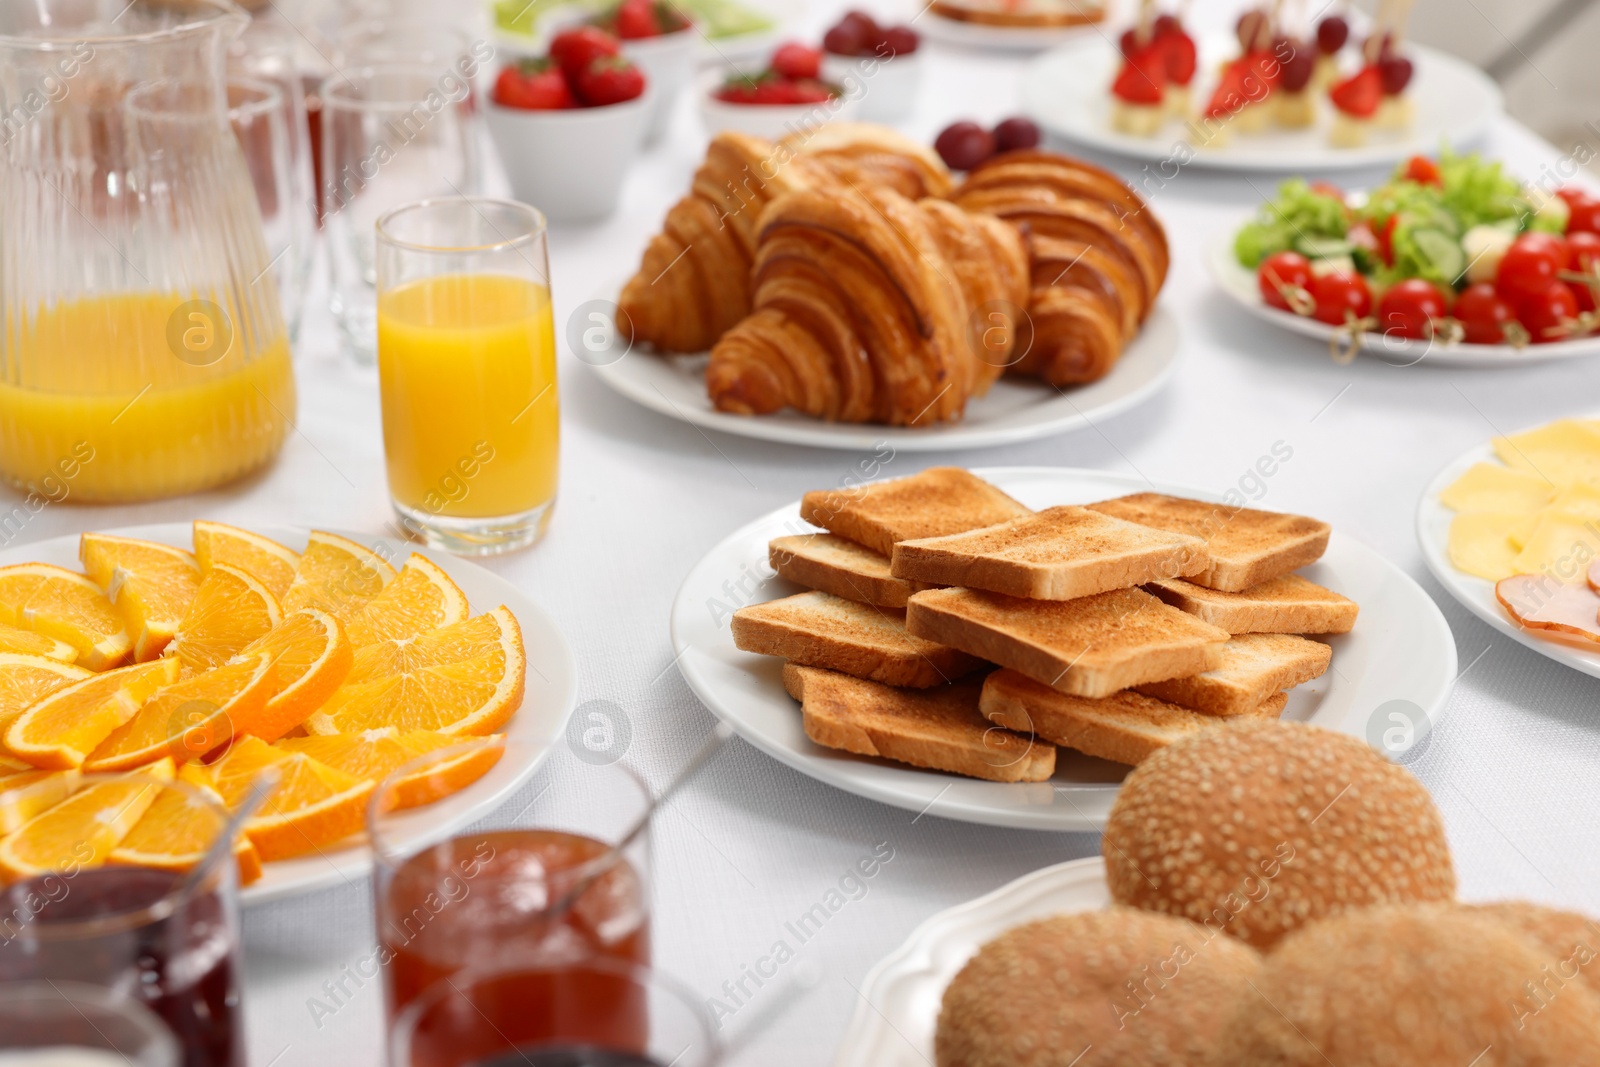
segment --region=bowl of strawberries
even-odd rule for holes
[[[487,124],[516,197],[540,209],[551,221],[579,221],[601,218],[615,211],[628,167],[640,147],[655,95],[643,70],[624,55],[617,37],[595,26],[584,25],[560,32],[552,38],[547,55],[521,58],[505,67],[498,75],[486,109]]]
[[[701,116],[711,134],[727,130],[776,139],[797,131],[836,121],[847,121],[858,116],[863,94],[860,84],[852,90],[822,77],[822,50],[791,41],[778,46],[765,69],[758,72],[710,71],[703,76],[699,85]]]
[[[822,77],[850,88],[858,81],[862,87],[860,116],[864,121],[891,122],[905,118],[915,106],[921,81],[922,58],[919,35],[907,25],[884,26],[863,11],[851,10],[824,33]]]
[[[694,25],[674,0],[623,0],[594,19],[593,24],[620,39],[622,53],[643,71],[654,96],[646,130],[646,144],[659,140],[670,119],[671,106],[679,91],[689,82],[694,69],[697,34],[692,32]]]

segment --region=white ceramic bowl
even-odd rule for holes
[[[652,38],[628,39],[621,42],[622,53],[644,72],[648,83],[655,91],[655,103],[647,119],[645,143],[654,144],[659,140],[670,121],[673,103],[681,89],[690,81],[695,67],[696,45],[699,36],[692,26],[683,30]]]
[[[853,57],[824,53],[822,71],[824,80],[844,86],[848,95],[860,97],[859,119],[869,122],[895,122],[905,119],[912,111],[917,100],[922,79],[923,53],[920,48],[915,52],[886,59],[875,56]]]
[[[858,117],[864,94],[858,85],[856,94],[837,97],[827,103],[788,105],[737,104],[721,101],[713,95],[726,81],[731,72],[723,70],[711,70],[701,74],[696,84],[701,116],[708,132],[714,135],[723,131],[733,131],[775,140],[797,131],[837,121],[850,121]]]
[[[647,83],[645,94],[633,100],[603,107],[545,111],[508,108],[489,100],[485,109],[487,124],[506,171],[514,197],[541,210],[551,221],[586,221],[606,217],[616,209],[627,170],[637,154],[655,98],[655,88]]]

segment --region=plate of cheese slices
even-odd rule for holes
[[[1100,829],[1128,768],[1181,737],[1239,718],[1289,718],[1369,738],[1377,710],[1405,708],[1421,737],[1442,710],[1456,672],[1455,644],[1441,613],[1415,582],[1376,553],[1314,518],[1245,508],[1243,502],[1097,471],[1045,468],[933,468],[903,478],[817,491],[734,532],[691,569],[673,606],[671,627],[680,670],[697,697],[757,748],[823,782],[901,808],[972,822],[1036,829]],[[730,578],[749,594],[729,600]]]

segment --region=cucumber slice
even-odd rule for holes
[[[1310,259],[1326,259],[1352,256],[1356,247],[1349,241],[1343,238],[1312,236],[1299,236],[1294,241],[1297,250]]]
[[[1411,236],[1419,253],[1435,268],[1439,277],[1451,282],[1458,280],[1466,268],[1466,257],[1461,243],[1448,234],[1438,230],[1423,228],[1411,231]]]

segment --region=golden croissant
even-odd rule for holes
[[[881,127],[837,123],[818,130],[805,130],[777,142],[725,131],[713,139],[688,195],[671,207],[662,231],[650,240],[639,269],[620,296],[618,322],[638,342],[645,342],[664,352],[706,351],[720,336],[749,313],[752,306],[751,270],[755,257],[758,221],[764,208],[777,197],[804,189],[831,188],[841,193],[868,187],[885,186],[912,198],[947,195],[951,187],[948,171],[928,149]]]
[[[882,186],[859,185],[842,194],[836,190],[792,192],[773,201],[762,215],[754,274],[754,311],[713,346],[705,377],[709,396],[718,410],[761,415],[792,407],[805,414],[834,421],[924,425],[960,418],[969,399],[986,391],[1011,358],[1013,333],[1009,325],[994,329],[984,313],[988,307],[1020,307],[1028,298],[1027,253],[1018,231],[996,219],[968,213],[943,200],[914,201]]]

